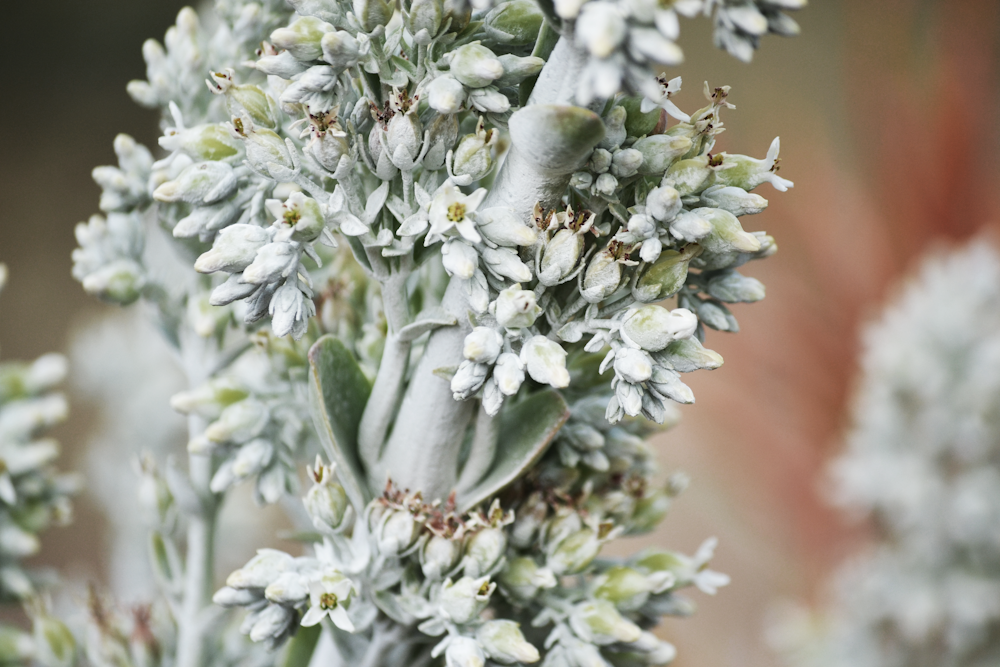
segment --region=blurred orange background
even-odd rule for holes
[[[775,134],[782,137],[782,173],[797,185],[785,195],[762,186],[770,210],[743,222],[748,230],[765,229],[778,239],[779,254],[746,270],[768,286],[767,300],[734,310],[742,329],[738,335],[711,333],[706,342],[727,359],[722,369],[690,378],[699,403],[684,409],[682,426],[656,439],[663,468],[687,470],[693,481],[657,534],[615,545],[620,553],[653,543],[692,552],[705,536],[721,538],[715,567],[732,575],[733,583],[713,598],[696,594],[701,610],[693,619],[666,621],[661,633],[680,647],[678,666],[760,667],[777,663],[763,639],[767,614],[781,599],[820,600],[825,575],[865,538],[863,526],[850,526],[822,500],[823,470],[847,425],[860,325],[875,315],[894,284],[935,241],[965,239],[1000,219],[1000,171],[998,167],[998,48],[1000,5],[993,0],[817,0],[796,15],[803,35],[793,39],[767,38],[751,67],[711,49],[710,26],[703,20],[685,22],[681,40],[688,62],[677,70],[686,84],[677,101],[685,111],[702,106],[701,81],[731,85],[736,109],[728,113],[718,149],[762,157]],[[112,140],[119,131],[129,133],[148,146],[155,146],[157,119],[128,100],[124,83],[145,76],[139,47],[146,37],[161,37],[183,3],[176,0],[53,2],[5,6],[6,100],[0,107],[0,255],[12,273],[0,300],[1,358],[30,358],[47,351],[67,349],[71,329],[112,309],[90,300],[70,275],[73,225],[97,210],[98,189],[88,175],[93,166],[113,163]],[[108,580],[108,527],[95,501],[85,493],[78,501],[75,525],[45,534],[39,563],[58,565],[78,579]],[[64,445],[63,468],[81,467],[97,408],[87,396],[70,395],[72,418],[55,433]],[[251,553],[232,555],[241,564]]]

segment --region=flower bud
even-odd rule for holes
[[[272,549],[259,549],[256,554],[246,565],[230,574],[226,581],[227,586],[236,589],[264,589],[282,574],[294,567],[294,558],[287,553]]]
[[[683,404],[689,404],[694,402],[694,395],[690,388],[680,380],[679,374],[675,371],[664,368],[656,365],[653,369],[653,374],[650,380],[650,386],[660,394],[676,402]]]
[[[592,152],[589,162],[591,168],[595,173],[600,174],[606,173],[611,167],[613,160],[613,156],[609,151],[602,148],[597,148]]]
[[[482,529],[471,536],[467,543],[465,556],[463,562],[463,571],[466,576],[477,577],[491,572],[503,556],[506,550],[507,542],[506,535],[503,529],[491,527]]]
[[[491,248],[487,246],[480,250],[481,257],[486,265],[493,273],[519,283],[531,281],[532,273],[529,267],[521,261],[516,251],[509,248]]]
[[[270,164],[275,164],[291,170],[294,166],[283,139],[273,131],[267,128],[256,128],[248,116],[234,120],[235,132],[244,139],[247,161],[256,169],[266,174],[270,174]]]
[[[361,48],[356,38],[345,30],[330,31],[323,35],[320,44],[322,52],[322,59],[338,71],[342,71],[358,64],[361,56]]]
[[[721,301],[729,303],[750,302],[757,302],[765,297],[765,287],[760,281],[754,278],[744,276],[733,270],[727,270],[710,278],[706,286],[706,291],[712,296]]]
[[[735,319],[726,307],[714,301],[702,301],[696,304],[697,318],[707,326],[720,331],[738,332],[738,325]]]
[[[669,311],[661,306],[650,304],[637,309],[625,318],[621,330],[622,334],[645,350],[653,352],[662,350],[673,340],[690,337],[697,326],[698,318],[690,311],[684,308],[680,308]]]
[[[440,169],[444,166],[447,153],[454,145],[457,139],[459,127],[455,114],[437,115],[429,127],[429,147],[422,162],[423,169],[434,171]]]
[[[485,656],[477,641],[468,637],[460,636],[451,638],[445,653],[445,667],[482,667],[485,663]]]
[[[498,57],[504,69],[504,75],[494,83],[500,88],[517,85],[526,79],[539,73],[546,62],[540,58],[532,56],[522,57],[510,54],[505,54]],[[520,0],[513,0],[519,3]]]
[[[480,326],[474,328],[466,337],[464,341],[463,356],[467,359],[476,363],[493,364],[502,350],[503,338],[498,332],[488,327]]]
[[[455,400],[465,400],[477,391],[484,383],[489,370],[489,366],[467,360],[464,360],[460,365],[456,373],[453,377],[450,386]]]
[[[267,586],[264,592],[265,598],[271,602],[287,606],[296,606],[306,601],[309,596],[309,589],[307,579],[299,572],[288,571],[282,574],[273,582]]]
[[[709,164],[709,155],[704,155],[693,158],[686,159],[673,163],[663,176],[662,185],[670,185],[676,189],[681,197],[685,197],[699,194],[711,184],[715,170]]]
[[[501,62],[491,50],[477,43],[463,45],[453,52],[450,65],[451,74],[463,84],[471,88],[477,88],[484,87],[503,76],[504,70]]]
[[[228,197],[237,189],[238,181],[230,165],[223,162],[202,162],[188,167],[175,179],[164,183],[157,187],[152,196],[159,201],[170,202],[182,201],[192,204],[212,204]]]
[[[216,236],[212,249],[200,256],[194,264],[194,268],[201,273],[212,273],[220,270],[232,273],[242,271],[253,262],[258,250],[268,243],[269,237],[268,231],[263,228],[247,224],[236,224],[225,228]]]
[[[692,212],[682,210],[673,220],[670,224],[669,228],[672,236],[690,243],[697,243],[706,237],[712,230],[712,226],[709,222]]]
[[[701,246],[686,246],[682,251],[668,250],[661,252],[660,256],[639,279],[632,290],[633,297],[644,304],[663,300],[675,294],[684,286],[688,273],[690,261],[701,253]]]
[[[604,138],[599,142],[598,146],[609,151],[613,151],[623,144],[627,136],[624,125],[627,114],[626,110],[620,106],[613,106],[602,119],[604,123],[606,130]]]
[[[540,659],[539,651],[531,644],[527,642],[519,629],[519,624],[509,620],[489,620],[477,630],[476,638],[489,659],[504,665],[518,663],[534,663]]]
[[[392,161],[390,154],[383,147],[381,135],[384,130],[378,122],[372,128],[369,134],[368,141],[369,151],[376,168],[376,174],[381,180],[390,181],[397,175],[398,169]]]
[[[612,159],[611,173],[618,178],[628,178],[638,173],[644,158],[642,153],[633,147],[616,151]],[[618,110],[622,107],[614,107]]]
[[[510,102],[506,95],[500,92],[493,86],[473,89],[469,93],[468,100],[471,107],[479,111],[483,112],[500,114],[504,113],[510,109]]]
[[[321,466],[318,471],[313,471],[314,484],[307,493],[303,501],[307,512],[318,530],[324,531],[340,532],[353,524],[353,511],[343,486],[333,479],[333,467],[327,468]]]
[[[218,419],[210,424],[206,429],[204,434],[210,440],[217,443],[230,442],[238,444],[246,442],[258,436],[267,424],[270,417],[270,413],[264,404],[252,398],[248,398],[227,406],[221,413]]]
[[[217,591],[212,598],[214,604],[224,607],[237,607],[248,606],[258,602],[263,598],[263,594],[260,589],[256,588],[238,589],[226,586]]]
[[[677,159],[687,153],[692,147],[691,139],[687,137],[659,134],[645,137],[635,142],[631,148],[639,151],[644,157],[638,172],[644,175],[659,175],[670,170],[668,174],[674,171],[674,167],[686,161],[674,164]],[[707,172],[705,178],[709,177]]]
[[[500,355],[494,368],[493,373],[493,378],[501,392],[505,395],[510,396],[515,394],[519,389],[525,378],[524,368],[518,356],[512,353],[505,353]]]
[[[706,189],[701,195],[701,204],[706,207],[710,207],[725,210],[738,217],[760,213],[768,207],[768,201],[760,195],[749,193],[737,187],[729,186],[714,185]]]
[[[705,348],[696,338],[692,337],[671,342],[662,354],[666,356],[670,367],[679,372],[685,373],[697,370],[713,370],[719,368],[723,363],[723,357],[716,352]]]
[[[312,16],[305,16],[299,18],[286,27],[279,28],[272,32],[270,40],[276,48],[289,51],[297,60],[305,62],[312,61],[320,58],[322,54],[321,41],[324,35],[335,30],[332,25]]]
[[[598,303],[606,298],[616,291],[621,281],[622,269],[613,251],[606,248],[594,256],[587,268],[584,277],[581,295],[588,303]]]
[[[577,636],[585,641],[601,646],[617,643],[631,643],[639,639],[642,631],[639,627],[622,616],[610,601],[599,599],[582,602],[576,605],[570,617],[570,625]]]
[[[734,252],[747,253],[754,253],[760,250],[761,246],[760,240],[754,235],[744,231],[738,219],[731,213],[722,209],[710,208],[699,208],[691,212],[711,224],[712,232],[700,242],[707,252],[718,254]]]
[[[481,235],[496,245],[508,247],[532,245],[537,239],[537,232],[522,221],[509,207],[494,207],[477,212],[477,228]]]
[[[334,127],[329,127],[322,131],[315,132],[303,150],[326,170],[332,172],[336,171],[343,156],[350,154],[350,147],[346,138],[346,132]]]
[[[31,659],[23,664],[40,664],[49,667],[72,667],[76,662],[76,642],[70,630],[60,621],[44,612],[39,612],[32,619],[33,649]],[[5,662],[11,660],[10,664],[22,664],[16,660],[16,656],[4,651],[3,656]],[[0,650],[8,648],[0,644]]]
[[[296,281],[290,280],[283,283],[274,293],[268,307],[268,312],[271,316],[271,325],[273,334],[279,338],[291,334],[295,340],[300,339],[305,332],[308,325],[308,319],[315,314],[315,306],[310,298],[303,293]]]
[[[578,261],[583,252],[585,243],[583,236],[570,229],[559,229],[547,243],[542,254],[538,279],[543,285],[554,286],[564,281],[575,269]]]
[[[627,32],[627,25],[624,17],[615,4],[602,0],[597,0],[583,5],[575,29],[576,41],[587,49],[590,54],[598,58],[608,58],[625,39]]]
[[[538,335],[529,339],[523,346],[521,352],[521,360],[533,380],[541,384],[548,384],[556,388],[563,388],[568,386],[570,378],[565,364],[566,360],[566,352],[560,345],[544,336]]]
[[[102,300],[125,305],[132,303],[140,297],[146,284],[145,270],[136,262],[128,259],[119,259],[108,263],[85,276],[82,281],[82,286],[87,293],[96,296]]]
[[[594,187],[595,192],[607,198],[613,198],[618,186],[618,179],[612,174],[607,172],[602,174],[596,179]]]
[[[631,534],[651,532],[663,519],[669,510],[672,503],[671,497],[661,489],[647,493],[637,501],[634,511],[629,521],[629,529]]]
[[[249,632],[250,639],[255,642],[259,642],[279,637],[287,633],[297,619],[297,614],[292,608],[277,604],[270,604],[256,616],[255,622]]]
[[[444,8],[442,0],[412,0],[405,16],[405,24],[411,35],[416,35],[422,30],[426,30],[429,38],[435,37],[441,28],[444,15]]]
[[[682,203],[678,192],[673,188],[669,186],[660,186],[653,189],[647,194],[646,203],[645,202],[647,212],[655,219],[662,222],[668,222],[674,219],[682,209]]]
[[[522,328],[532,326],[542,310],[537,304],[534,291],[528,290],[521,290],[519,284],[501,291],[494,303],[494,315],[501,326],[508,328]]]
[[[639,609],[646,602],[651,592],[661,592],[674,581],[674,577],[668,573],[657,573],[652,576],[648,576],[632,568],[621,566],[615,566],[601,574],[594,582],[594,597],[611,602],[619,610],[627,612]]]
[[[457,176],[467,176],[470,182],[483,178],[490,172],[493,163],[492,156],[492,149],[498,139],[498,133],[493,130],[485,130],[482,118],[480,118],[475,133],[466,135],[461,139],[453,154],[452,163],[452,172]]]
[[[614,371],[626,381],[633,384],[639,384],[649,379],[652,374],[652,364],[648,356],[644,352],[630,348],[623,348],[616,353],[614,364]]]
[[[471,3],[467,0],[444,0],[444,17],[441,25],[448,24],[450,19],[449,32],[454,33],[460,32],[466,28],[471,20],[472,10]]]
[[[529,600],[534,597],[538,590],[555,587],[557,582],[553,573],[546,568],[540,568],[533,559],[526,557],[519,557],[508,561],[500,576],[500,582],[506,592],[522,600]]]
[[[306,70],[308,66],[304,63],[296,59],[291,52],[283,51],[275,55],[265,55],[259,58],[254,64],[254,68],[266,75],[279,77],[283,79],[289,80]]]
[[[489,602],[490,597],[495,589],[497,584],[490,582],[490,577],[473,578],[465,575],[455,583],[447,579],[441,589],[438,602],[445,615],[454,622],[458,624],[464,624],[476,619]]]
[[[643,101],[642,97],[623,97],[619,103],[627,112],[625,123],[625,128],[628,136],[635,137],[644,137],[653,133],[660,121],[662,109],[655,106],[651,111],[643,113],[641,109]]]
[[[381,518],[376,535],[379,551],[383,556],[395,556],[409,549],[416,541],[420,534],[422,526],[409,511],[389,509]]]
[[[547,566],[558,576],[565,574],[575,574],[585,569],[596,557],[600,552],[603,542],[596,531],[589,527],[584,527],[558,542],[548,555],[546,562]]]
[[[580,172],[575,172],[571,177],[569,185],[573,188],[580,190],[588,190],[594,183],[593,175],[588,172],[582,171]]]
[[[239,152],[238,145],[224,124],[208,124],[182,130],[168,129],[167,133],[158,139],[160,146],[169,151],[180,151],[197,160],[217,161],[236,156]]]
[[[396,113],[388,123],[386,135],[386,144],[387,152],[394,165],[403,170],[411,170],[420,152],[423,135],[423,129],[415,112],[409,113]]]
[[[440,580],[455,567],[462,554],[462,542],[458,539],[434,535],[426,543],[420,552],[421,569],[425,577],[434,580]]]
[[[236,85],[232,79],[233,73],[231,69],[226,72],[212,72],[211,78],[206,81],[212,93],[225,95],[227,109],[231,117],[238,117],[248,115],[255,124],[274,129],[278,127],[278,107],[274,100],[258,86],[252,84]]]
[[[486,15],[483,26],[490,37],[501,43],[512,46],[521,46],[533,44],[536,39],[544,17],[536,4],[530,0],[511,0],[497,5]]]
[[[263,246],[258,250],[254,261],[243,270],[243,281],[252,284],[264,284],[276,282],[280,279],[288,276],[297,267],[298,251],[290,242],[272,242]]]
[[[479,256],[475,249],[460,240],[452,240],[442,244],[442,261],[447,274],[467,280],[471,278],[477,267]]]
[[[354,13],[357,18],[366,32],[370,33],[377,27],[387,25],[393,13],[393,6],[384,0],[353,0],[353,7]]]
[[[444,74],[432,80],[426,87],[426,98],[429,105],[440,114],[454,114],[460,111],[465,100],[466,95],[464,86],[454,77],[448,74]]]

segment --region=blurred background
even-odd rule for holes
[[[771,232],[781,248],[777,256],[749,270],[769,287],[767,300],[735,310],[743,331],[736,335],[712,332],[706,342],[728,360],[721,370],[691,378],[699,404],[685,408],[683,425],[655,440],[663,467],[688,471],[693,481],[657,534],[617,545],[629,553],[652,542],[691,553],[706,536],[720,537],[716,566],[734,579],[716,598],[698,596],[699,612],[693,619],[666,622],[660,634],[679,645],[679,666],[757,667],[776,663],[764,640],[768,614],[783,600],[815,601],[822,597],[825,574],[866,539],[864,525],[848,525],[823,499],[824,465],[840,446],[855,376],[859,326],[872,317],[917,257],[936,243],[966,239],[1000,220],[1000,172],[997,165],[1000,4],[992,0],[817,0],[796,15],[803,36],[793,39],[767,38],[751,67],[712,49],[707,21],[686,21],[681,42],[687,57],[678,104],[687,111],[702,106],[701,83],[730,84],[736,109],[727,114],[720,149],[762,157],[775,135],[782,136],[782,174],[797,184],[785,195],[761,186],[771,208],[746,226]],[[38,563],[58,566],[78,581],[116,582],[116,593],[133,599],[148,587],[141,572],[128,574],[109,521],[128,522],[134,483],[126,456],[88,456],[88,448],[165,448],[181,423],[166,404],[175,380],[146,370],[157,368],[155,334],[131,318],[118,326],[100,324],[116,310],[90,300],[70,275],[73,225],[97,211],[98,188],[89,177],[93,166],[114,163],[112,139],[124,131],[148,146],[156,145],[156,117],[132,103],[124,91],[127,80],[145,77],[140,47],[146,37],[161,37],[184,3],[179,0],[54,0],[44,3],[8,3],[4,10],[6,100],[0,108],[0,259],[12,272],[0,302],[0,339],[3,359],[30,358],[54,349],[74,356],[69,384],[71,419],[55,433],[64,446],[61,468],[84,471],[89,488],[77,502],[74,525],[46,533]],[[260,544],[235,530],[225,542],[236,567]],[[137,414],[133,428],[109,432],[108,409]],[[129,386],[101,393],[101,379],[130,377]],[[252,513],[232,518],[238,525],[275,526]],[[137,406],[159,400],[159,413],[145,416]]]

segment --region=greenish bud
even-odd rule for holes
[[[686,161],[674,162],[691,149],[691,140],[687,137],[661,134],[644,137],[635,142],[632,147],[643,155],[643,162],[638,172],[644,175],[657,175],[672,172]],[[665,179],[664,184],[674,185]],[[710,174],[706,173],[704,177],[706,180]],[[682,197],[687,193],[681,192]],[[679,192],[682,188],[677,188]]]
[[[514,46],[522,46],[534,43],[539,33],[543,20],[543,16],[537,4],[529,0],[511,0],[495,6],[485,17],[484,27],[488,36],[492,39],[503,44]]]
[[[710,278],[705,289],[712,296],[724,302],[731,303],[748,302],[757,302],[765,297],[765,287],[760,281],[754,278],[744,276],[733,270],[728,270]]]
[[[459,539],[446,537],[434,534],[424,545],[420,552],[420,561],[422,571],[427,578],[434,580],[440,580],[456,566],[462,554],[462,541]]]
[[[265,128],[256,128],[250,118],[245,115],[233,121],[236,134],[243,139],[245,147],[247,160],[254,168],[266,174],[270,174],[270,165],[274,164],[287,169],[292,169],[294,164],[283,139],[271,129]]]
[[[625,122],[627,115],[626,110],[620,106],[613,106],[602,119],[605,125],[606,131],[605,138],[598,144],[602,148],[612,150],[618,147],[623,143],[627,136],[625,128]]]
[[[687,245],[681,251],[671,250],[666,250],[661,253],[659,259],[647,269],[634,286],[632,290],[633,297],[644,303],[650,303],[663,300],[676,294],[685,284],[691,260],[699,255],[702,249],[697,245]]]
[[[738,217],[760,213],[768,207],[768,201],[760,195],[749,193],[737,187],[729,186],[713,185],[701,193],[701,202],[704,206],[726,210]]]
[[[450,68],[452,75],[465,85],[472,88],[478,88],[487,86],[504,75],[504,71],[502,63],[492,51],[478,43],[472,43],[460,47],[452,53]]]
[[[279,28],[271,33],[271,42],[276,48],[288,50],[297,60],[308,62],[319,59],[322,54],[321,42],[323,35],[334,30],[332,25],[312,16],[305,16],[296,20],[286,27]]]
[[[444,16],[443,25],[449,25],[448,31],[454,33],[460,32],[466,28],[471,20],[472,12],[471,3],[467,0],[443,0]]]
[[[672,504],[672,498],[662,490],[658,490],[646,494],[636,502],[635,508],[630,520],[630,533],[647,533],[651,531],[664,519]]]
[[[31,636],[24,632],[13,627],[2,625],[0,629],[0,658],[3,664],[19,665],[29,663],[35,652],[35,647]]]
[[[405,25],[412,35],[416,35],[424,29],[431,38],[437,35],[442,25],[444,17],[444,8],[442,0],[412,0],[405,16]]]
[[[619,103],[627,112],[625,127],[628,137],[643,137],[652,134],[660,120],[662,110],[658,107],[646,113],[641,112],[642,98],[636,97],[624,97]]]
[[[601,646],[617,643],[630,643],[639,639],[641,635],[641,629],[636,625],[622,616],[611,602],[601,599],[597,599],[580,603],[576,605],[570,617],[570,624],[575,633],[583,640]]]
[[[499,324],[507,328],[523,328],[532,326],[542,311],[541,307],[537,304],[535,293],[531,290],[522,290],[519,283],[501,291],[498,296],[493,307],[493,312]]]
[[[468,540],[464,562],[464,573],[468,576],[475,577],[489,573],[497,566],[506,551],[507,541],[505,531],[501,528],[486,528],[475,533]]]
[[[447,153],[454,145],[458,136],[459,126],[455,114],[444,114],[436,117],[429,126],[429,142],[430,146],[425,154],[422,164],[423,168],[432,171],[440,169],[444,166]]]
[[[45,614],[39,614],[33,618],[33,636],[35,648],[35,660],[40,664],[50,667],[70,667],[75,663],[76,655],[76,643],[70,630],[60,621]]]
[[[539,73],[546,62],[540,58],[532,56],[522,57],[509,54],[505,54],[498,57],[503,67],[504,73],[495,83],[496,86],[501,87],[512,86],[518,84],[525,79]]]
[[[780,141],[776,137],[770,146],[766,159],[760,160],[741,155],[720,154],[721,162],[720,168],[716,171],[713,184],[738,187],[748,192],[765,182],[769,182],[778,190],[784,192],[795,185],[790,181],[778,176]]]
[[[575,574],[587,568],[599,554],[603,542],[599,537],[597,531],[589,527],[584,527],[560,541],[547,557],[546,565],[558,576],[565,574]]]
[[[621,281],[622,269],[614,250],[606,248],[595,255],[588,266],[584,275],[581,295],[588,303],[598,303],[612,294],[618,287]]]
[[[82,285],[87,293],[106,301],[123,305],[127,305],[137,300],[141,295],[146,283],[145,272],[137,262],[127,259],[120,259],[108,263],[83,278]]]
[[[552,286],[564,281],[575,269],[584,249],[585,242],[583,236],[571,229],[564,228],[557,231],[545,246],[540,264],[538,278],[541,283],[548,286]]]
[[[250,84],[236,85],[233,81],[233,72],[231,69],[224,72],[212,72],[210,78],[206,82],[212,93],[225,95],[227,107],[230,116],[237,117],[244,115],[249,116],[255,124],[274,129],[278,127],[278,107],[274,100],[258,86]]]
[[[553,588],[557,583],[555,576],[549,569],[540,567],[533,559],[526,557],[518,557],[508,561],[500,576],[500,583],[506,592],[522,600],[531,600],[540,589]]]
[[[335,465],[324,466],[317,456],[316,466],[308,471],[313,480],[313,485],[307,493],[303,501],[306,510],[311,518],[314,525],[320,531],[338,533],[353,525],[354,512],[343,486],[336,481],[334,475]]]
[[[540,659],[540,654],[534,646],[526,641],[516,622],[508,620],[491,620],[482,625],[476,633],[476,639],[485,652],[487,657],[494,661],[505,665],[519,663],[534,663]]]
[[[221,412],[220,417],[206,428],[205,435],[209,440],[216,443],[231,442],[238,444],[246,442],[259,435],[267,424],[269,419],[269,412],[264,404],[254,399],[249,398],[228,406]]]
[[[353,0],[353,9],[355,15],[361,23],[365,31],[369,33],[373,31],[379,26],[387,25],[393,14],[393,5],[385,0]]]
[[[208,124],[182,130],[170,130],[158,140],[160,146],[169,151],[179,150],[200,161],[217,161],[236,156],[239,152],[238,144],[224,124]]]
[[[453,154],[452,163],[452,173],[456,176],[466,176],[470,182],[481,179],[489,173],[493,165],[492,149],[498,140],[498,133],[493,130],[485,130],[482,117],[480,118],[475,133],[466,135],[461,139]]]
[[[654,585],[647,576],[632,568],[623,566],[617,566],[611,568],[600,575],[594,582],[594,597],[613,603],[617,609],[624,611],[634,611],[643,605],[653,590]]]
[[[183,170],[177,178],[159,185],[152,194],[155,200],[166,202],[183,202],[199,205],[216,203],[230,196],[237,188],[238,180],[231,166],[224,162],[201,162],[190,166]]]
[[[593,151],[589,161],[592,171],[598,174],[602,174],[606,172],[610,169],[612,162],[612,154],[607,150],[602,148],[598,148]]]
[[[674,340],[690,337],[694,333],[698,320],[692,312],[684,308],[678,308],[671,311],[657,305],[651,304],[640,307],[627,316],[621,328],[622,334],[645,350],[655,352],[663,349]]]
[[[750,233],[744,231],[738,219],[732,214],[725,210],[712,208],[699,208],[690,212],[711,224],[712,229],[711,233],[699,242],[707,253],[719,255],[742,253],[757,253],[761,248],[760,239]],[[723,268],[711,266],[710,268]]]
[[[476,619],[489,603],[490,597],[496,587],[496,583],[491,583],[489,577],[474,578],[466,576],[455,582],[447,579],[441,589],[438,602],[441,609],[449,619],[458,624],[465,624]]]
[[[672,341],[663,351],[655,355],[657,362],[679,372],[685,373],[697,370],[715,370],[723,365],[723,357],[716,352],[706,348],[694,337]]]
[[[640,169],[644,159],[643,154],[638,150],[631,148],[615,151],[612,161],[611,173],[617,178],[627,178],[636,174]]]

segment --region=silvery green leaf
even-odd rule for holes
[[[412,341],[425,333],[444,326],[452,326],[457,324],[457,319],[440,308],[436,308],[431,310],[423,311],[417,315],[413,322],[407,325],[400,330],[398,335],[402,341]]]
[[[765,295],[764,285],[757,279],[750,277],[746,277],[734,270],[728,270],[710,278],[706,286],[706,291],[712,296],[724,302],[730,303],[747,302],[754,302],[763,299]]]

